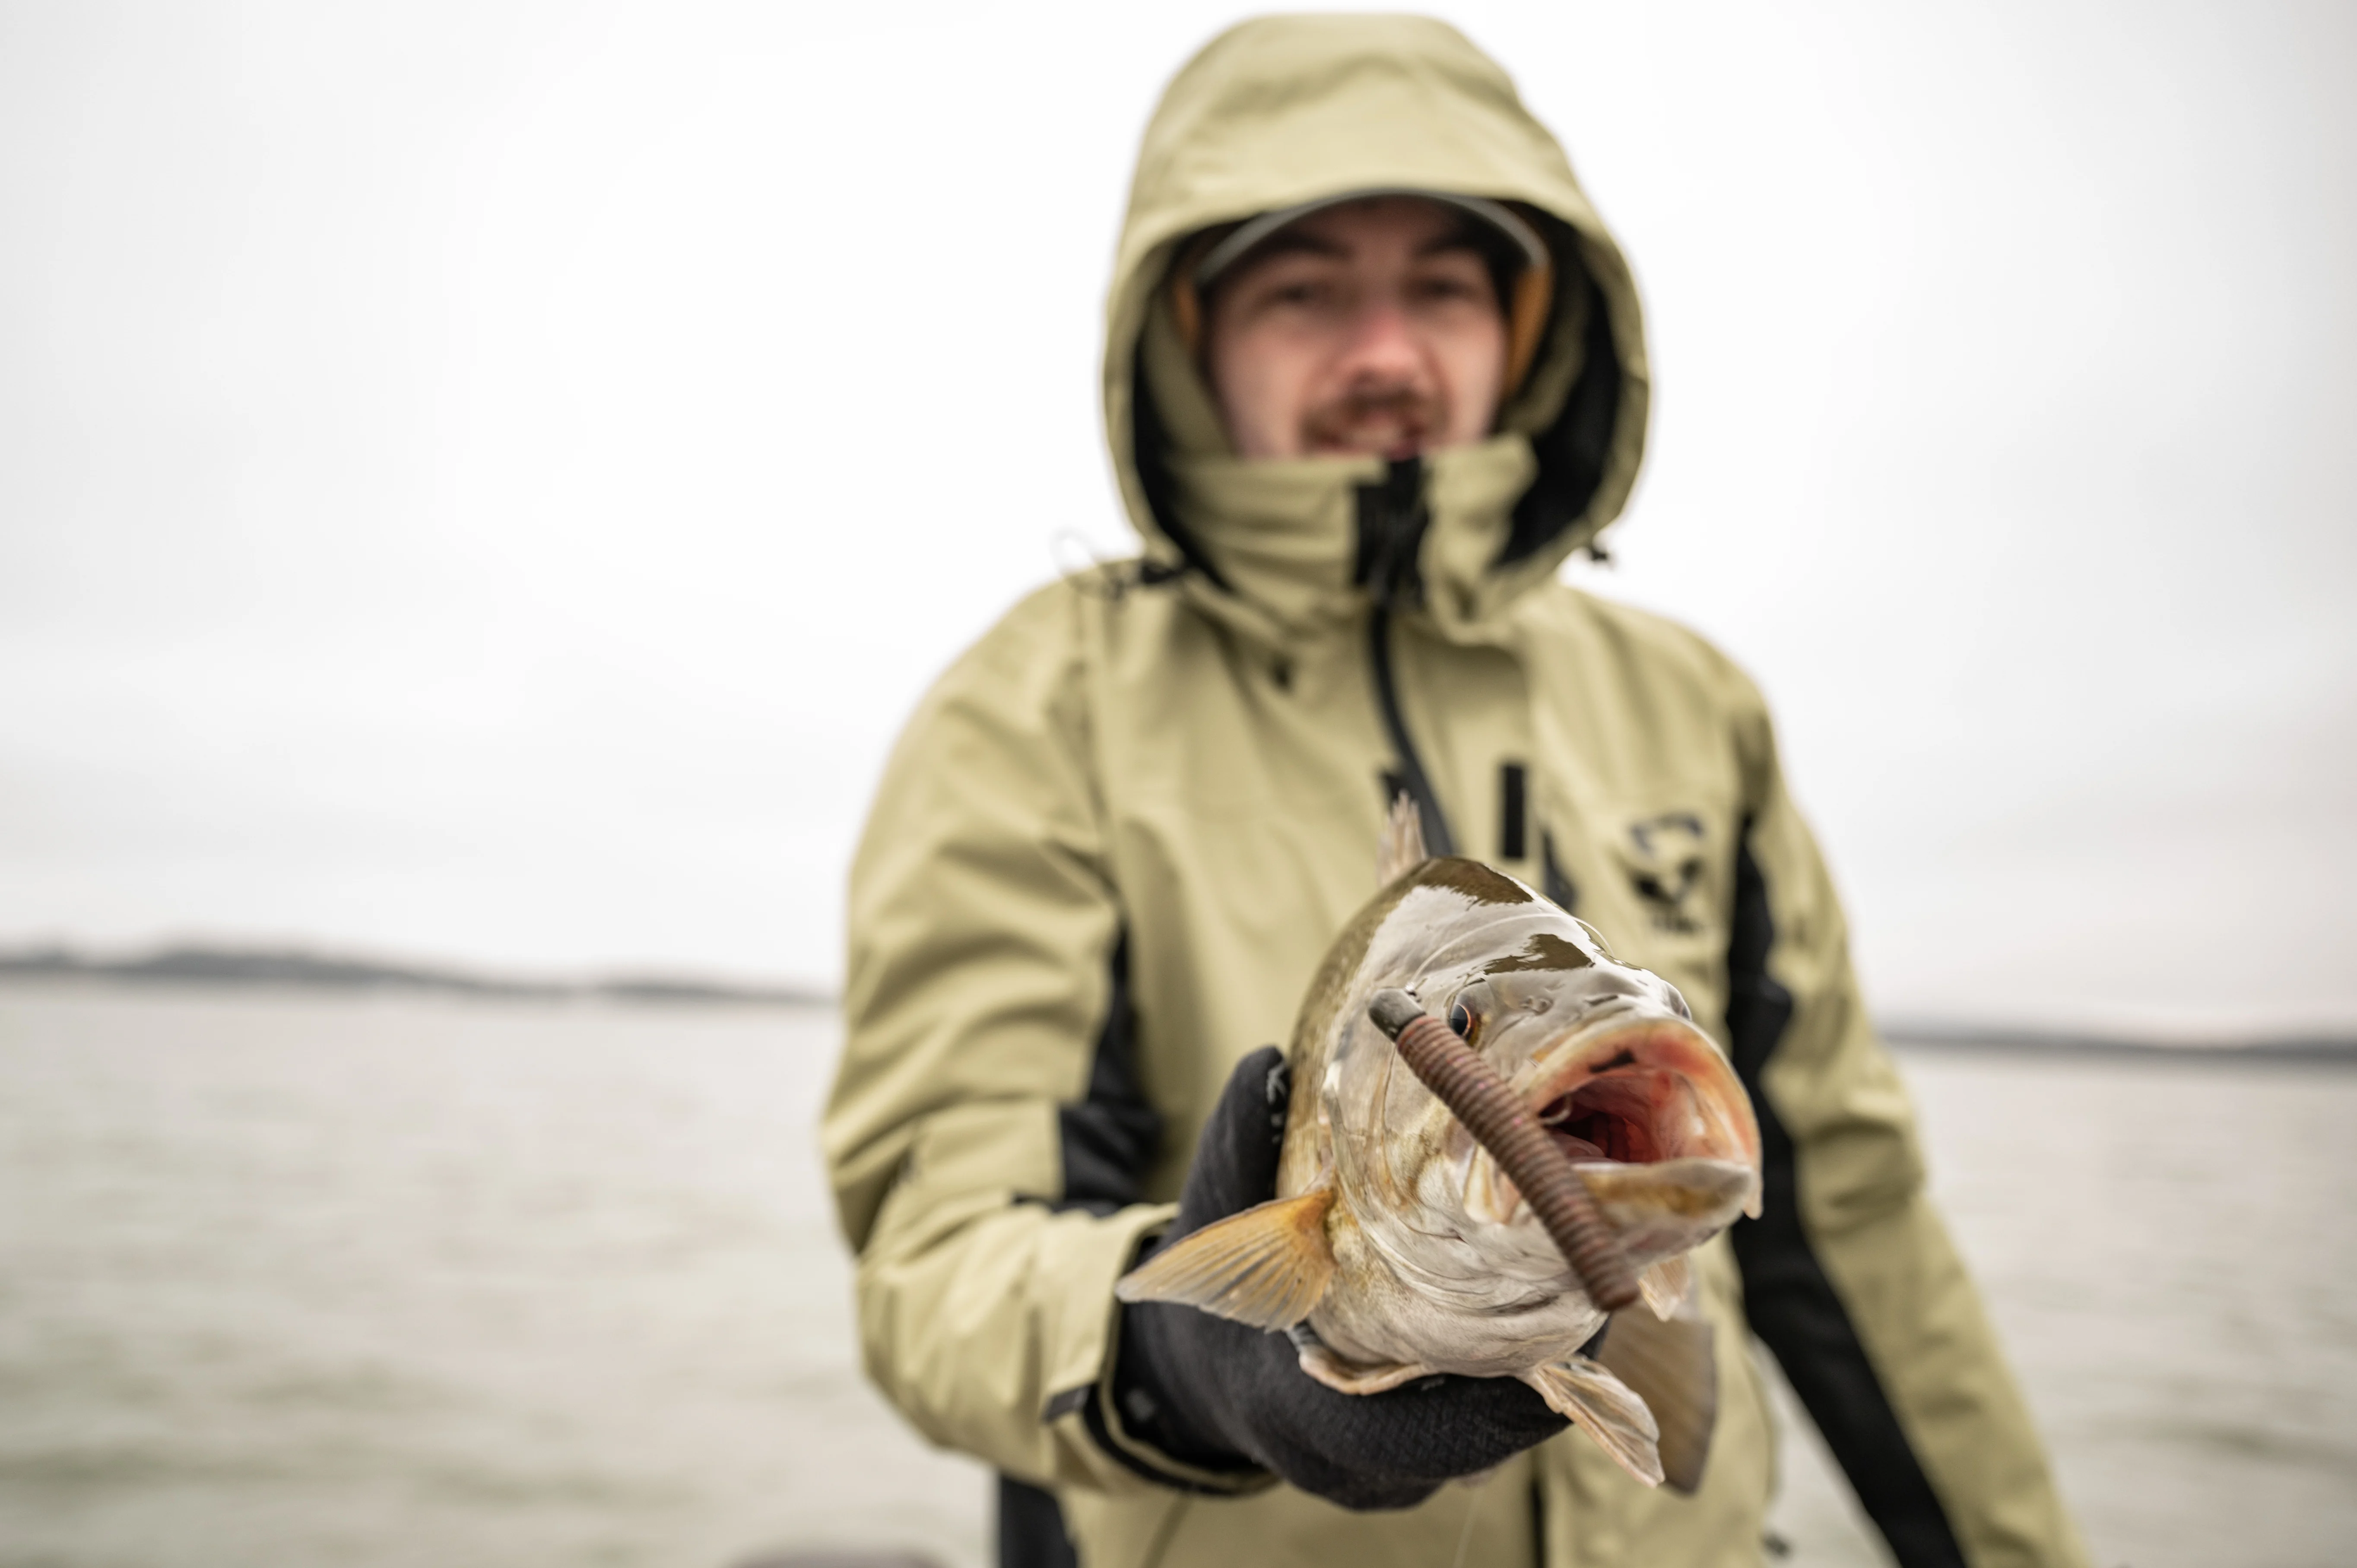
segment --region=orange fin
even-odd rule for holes
[[[1553,1409],[1575,1422],[1631,1475],[1651,1487],[1663,1481],[1657,1425],[1644,1401],[1599,1363],[1577,1354],[1523,1373],[1523,1380],[1534,1388]]]
[[[1378,848],[1377,886],[1387,886],[1394,880],[1430,859],[1423,836],[1420,815],[1411,797],[1403,791],[1394,800]]]
[[[1220,1316],[1274,1331],[1303,1321],[1324,1295],[1334,1273],[1334,1258],[1325,1234],[1325,1219],[1336,1196],[1330,1185],[1294,1197],[1266,1202],[1192,1232],[1124,1276],[1115,1286],[1116,1298],[1130,1303],[1158,1301],[1192,1305]]]
[[[1597,1359],[1642,1400],[1654,1418],[1660,1465],[1665,1483],[1674,1490],[1690,1495],[1699,1486],[1715,1428],[1717,1392],[1714,1337],[1710,1325],[1695,1316],[1663,1319],[1641,1306],[1615,1314]]]

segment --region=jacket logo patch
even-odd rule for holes
[[[1689,936],[1703,929],[1693,904],[1706,875],[1706,825],[1701,816],[1676,811],[1632,822],[1617,849],[1632,887],[1657,929]]]

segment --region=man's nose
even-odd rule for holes
[[[1408,316],[1397,299],[1379,298],[1370,302],[1354,316],[1340,367],[1351,379],[1367,378],[1389,381],[1416,379],[1423,368],[1424,355]]]

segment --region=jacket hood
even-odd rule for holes
[[[1454,28],[1428,17],[1321,15],[1248,20],[1212,39],[1170,82],[1143,139],[1108,300],[1103,391],[1108,441],[1126,509],[1153,569],[1182,572],[1182,588],[1220,620],[1280,647],[1364,605],[1354,500],[1381,489],[1387,467],[1373,456],[1246,463],[1230,456],[1209,394],[1171,317],[1172,258],[1201,231],[1343,193],[1419,188],[1512,203],[1540,232],[1555,258],[1554,296],[1534,363],[1510,395],[1491,440],[1433,453],[1422,467],[1426,522],[1417,564],[1426,610],[1444,632],[1469,635],[1614,520],[1627,500],[1641,459],[1650,389],[1640,304],[1626,261],[1579,188],[1558,143],[1523,107],[1508,75]]]

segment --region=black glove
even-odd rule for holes
[[[1211,1471],[1257,1466],[1343,1507],[1359,1510],[1407,1508],[1420,1502],[1448,1479],[1481,1472],[1563,1431],[1568,1423],[1517,1379],[1436,1374],[1380,1394],[1349,1395],[1329,1389],[1300,1370],[1292,1340],[1182,1305],[1143,1302],[1125,1306],[1114,1396],[1131,1431],[1181,1462]],[[1239,1063],[1201,1134],[1174,1222],[1161,1245],[1274,1196],[1290,1079],[1282,1053],[1269,1046]]]

